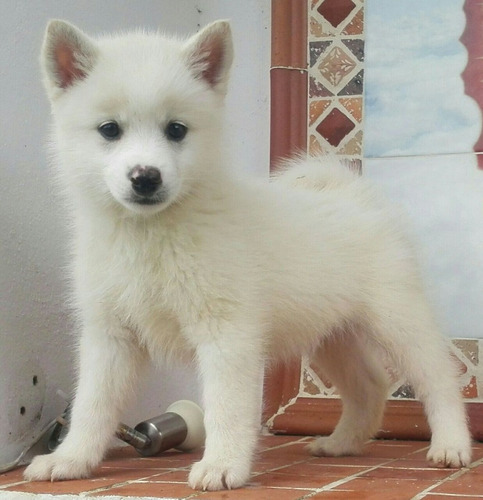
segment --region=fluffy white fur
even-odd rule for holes
[[[295,160],[271,183],[233,175],[225,156],[222,135],[222,110],[232,56],[230,25],[220,20],[185,42],[139,32],[94,41],[68,23],[53,20],[48,27],[42,53],[45,84],[52,103],[58,175],[66,189],[73,212],[75,301],[83,327],[80,342],[80,373],[69,435],[53,454],[37,457],[24,473],[29,480],[55,480],[85,477],[100,463],[119,420],[123,406],[144,360],[178,358],[196,362],[202,382],[207,436],[204,458],[192,467],[188,482],[193,488],[213,490],[241,487],[248,481],[261,418],[262,379],[265,361],[315,353],[340,391],[345,406],[342,417],[332,436],[314,440],[310,450],[316,455],[356,454],[380,426],[388,384],[376,348],[386,351],[396,367],[412,383],[425,408],[433,434],[428,458],[436,464],[459,467],[470,463],[471,444],[454,365],[447,340],[442,337],[427,306],[412,250],[386,205],[364,180],[329,158]],[[162,175],[162,194],[156,204],[145,205],[133,201],[129,171],[136,165],[156,167]],[[114,119],[123,131],[119,139],[106,141],[97,130],[100,124]],[[177,143],[166,136],[166,125],[174,120],[188,126],[187,136]]]

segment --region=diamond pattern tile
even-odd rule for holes
[[[363,91],[363,69],[358,74],[353,77],[347,84],[338,94],[339,96],[362,95]]]
[[[309,154],[314,155],[323,154],[324,151],[319,142],[318,137],[317,137],[313,134],[311,134],[309,139],[308,150]]]
[[[361,129],[347,142],[337,152],[341,155],[351,157],[358,157],[362,156],[362,136],[363,134]],[[355,164],[354,170],[361,172],[361,160],[354,159],[352,161],[359,162]]]
[[[348,161],[357,160],[361,161],[363,154],[363,94],[364,36],[363,32],[364,22],[364,0],[311,0],[307,2],[308,10],[309,76],[308,129],[308,150],[313,154],[321,151],[338,155]],[[324,100],[330,102],[331,110],[321,104]]]
[[[339,85],[350,73],[352,73],[357,66],[357,64],[353,57],[339,47],[334,47],[322,58],[318,68],[322,77],[335,87]]]
[[[328,35],[326,34],[321,22],[313,17],[310,18],[309,31],[310,35],[314,37],[320,37]]]
[[[315,65],[321,54],[325,52],[326,50],[332,43],[331,41],[316,41],[309,44],[310,66],[311,68]]]
[[[309,97],[312,98],[328,97],[334,95],[332,91],[331,91],[319,81],[315,78],[311,76],[309,82]]]
[[[346,40],[342,40],[342,42],[360,62],[364,62],[364,41],[360,39],[348,39],[350,40],[344,39]]]
[[[354,9],[356,6],[352,0],[324,0],[317,10],[321,16],[323,16],[332,26],[336,27],[344,21],[347,17]]]
[[[315,100],[310,103],[309,112],[309,119],[311,125],[321,116],[326,109],[330,106],[331,102],[329,99],[323,99],[321,100]]]
[[[342,105],[350,114],[357,122],[361,123],[362,121],[363,101],[363,97],[350,97],[346,98],[341,98],[339,101]]]
[[[317,132],[330,144],[335,147],[339,145],[346,136],[350,132],[355,128],[354,122],[345,114],[337,108],[333,108],[331,112],[324,118],[316,128]]]
[[[353,36],[359,36],[363,35],[364,29],[364,18],[363,9],[360,9],[353,17],[349,23],[344,27],[342,31],[342,35]]]

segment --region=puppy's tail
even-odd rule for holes
[[[317,156],[306,158],[298,157],[282,162],[279,169],[274,173],[272,177],[274,181],[283,183],[292,187],[308,189],[314,191],[330,190],[344,188],[351,184],[356,183],[360,180],[359,167],[356,163],[346,160],[339,159],[332,156],[327,155],[325,156]]]

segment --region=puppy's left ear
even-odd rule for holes
[[[226,94],[229,77],[229,71],[232,64],[233,56],[233,48],[231,28],[229,22],[223,21],[217,21],[207,26],[201,31],[188,40],[184,49],[187,56],[188,63],[195,76],[203,80],[214,90],[222,95]]]

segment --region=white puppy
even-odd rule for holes
[[[332,436],[315,440],[310,449],[316,455],[356,454],[380,426],[387,389],[385,371],[374,353],[375,347],[385,350],[397,369],[412,383],[426,410],[433,437],[427,458],[440,465],[461,467],[470,462],[471,444],[454,364],[447,341],[441,335],[428,308],[411,248],[386,207],[364,180],[330,159],[297,160],[272,183],[235,176],[224,153],[222,111],[233,53],[229,23],[215,22],[185,42],[142,32],[93,40],[65,21],[50,22],[41,54],[45,83],[52,104],[58,177],[63,182],[72,211],[74,297],[83,329],[79,345],[80,373],[69,434],[54,454],[37,457],[24,473],[31,480],[54,480],[85,477],[100,463],[116,428],[125,401],[135,382],[141,364],[147,359],[180,358],[196,362],[202,382],[207,436],[204,458],[192,467],[189,479],[191,487],[212,490],[241,487],[248,481],[261,418],[262,380],[265,362],[317,351],[331,380],[337,385],[344,403],[343,415]]]

